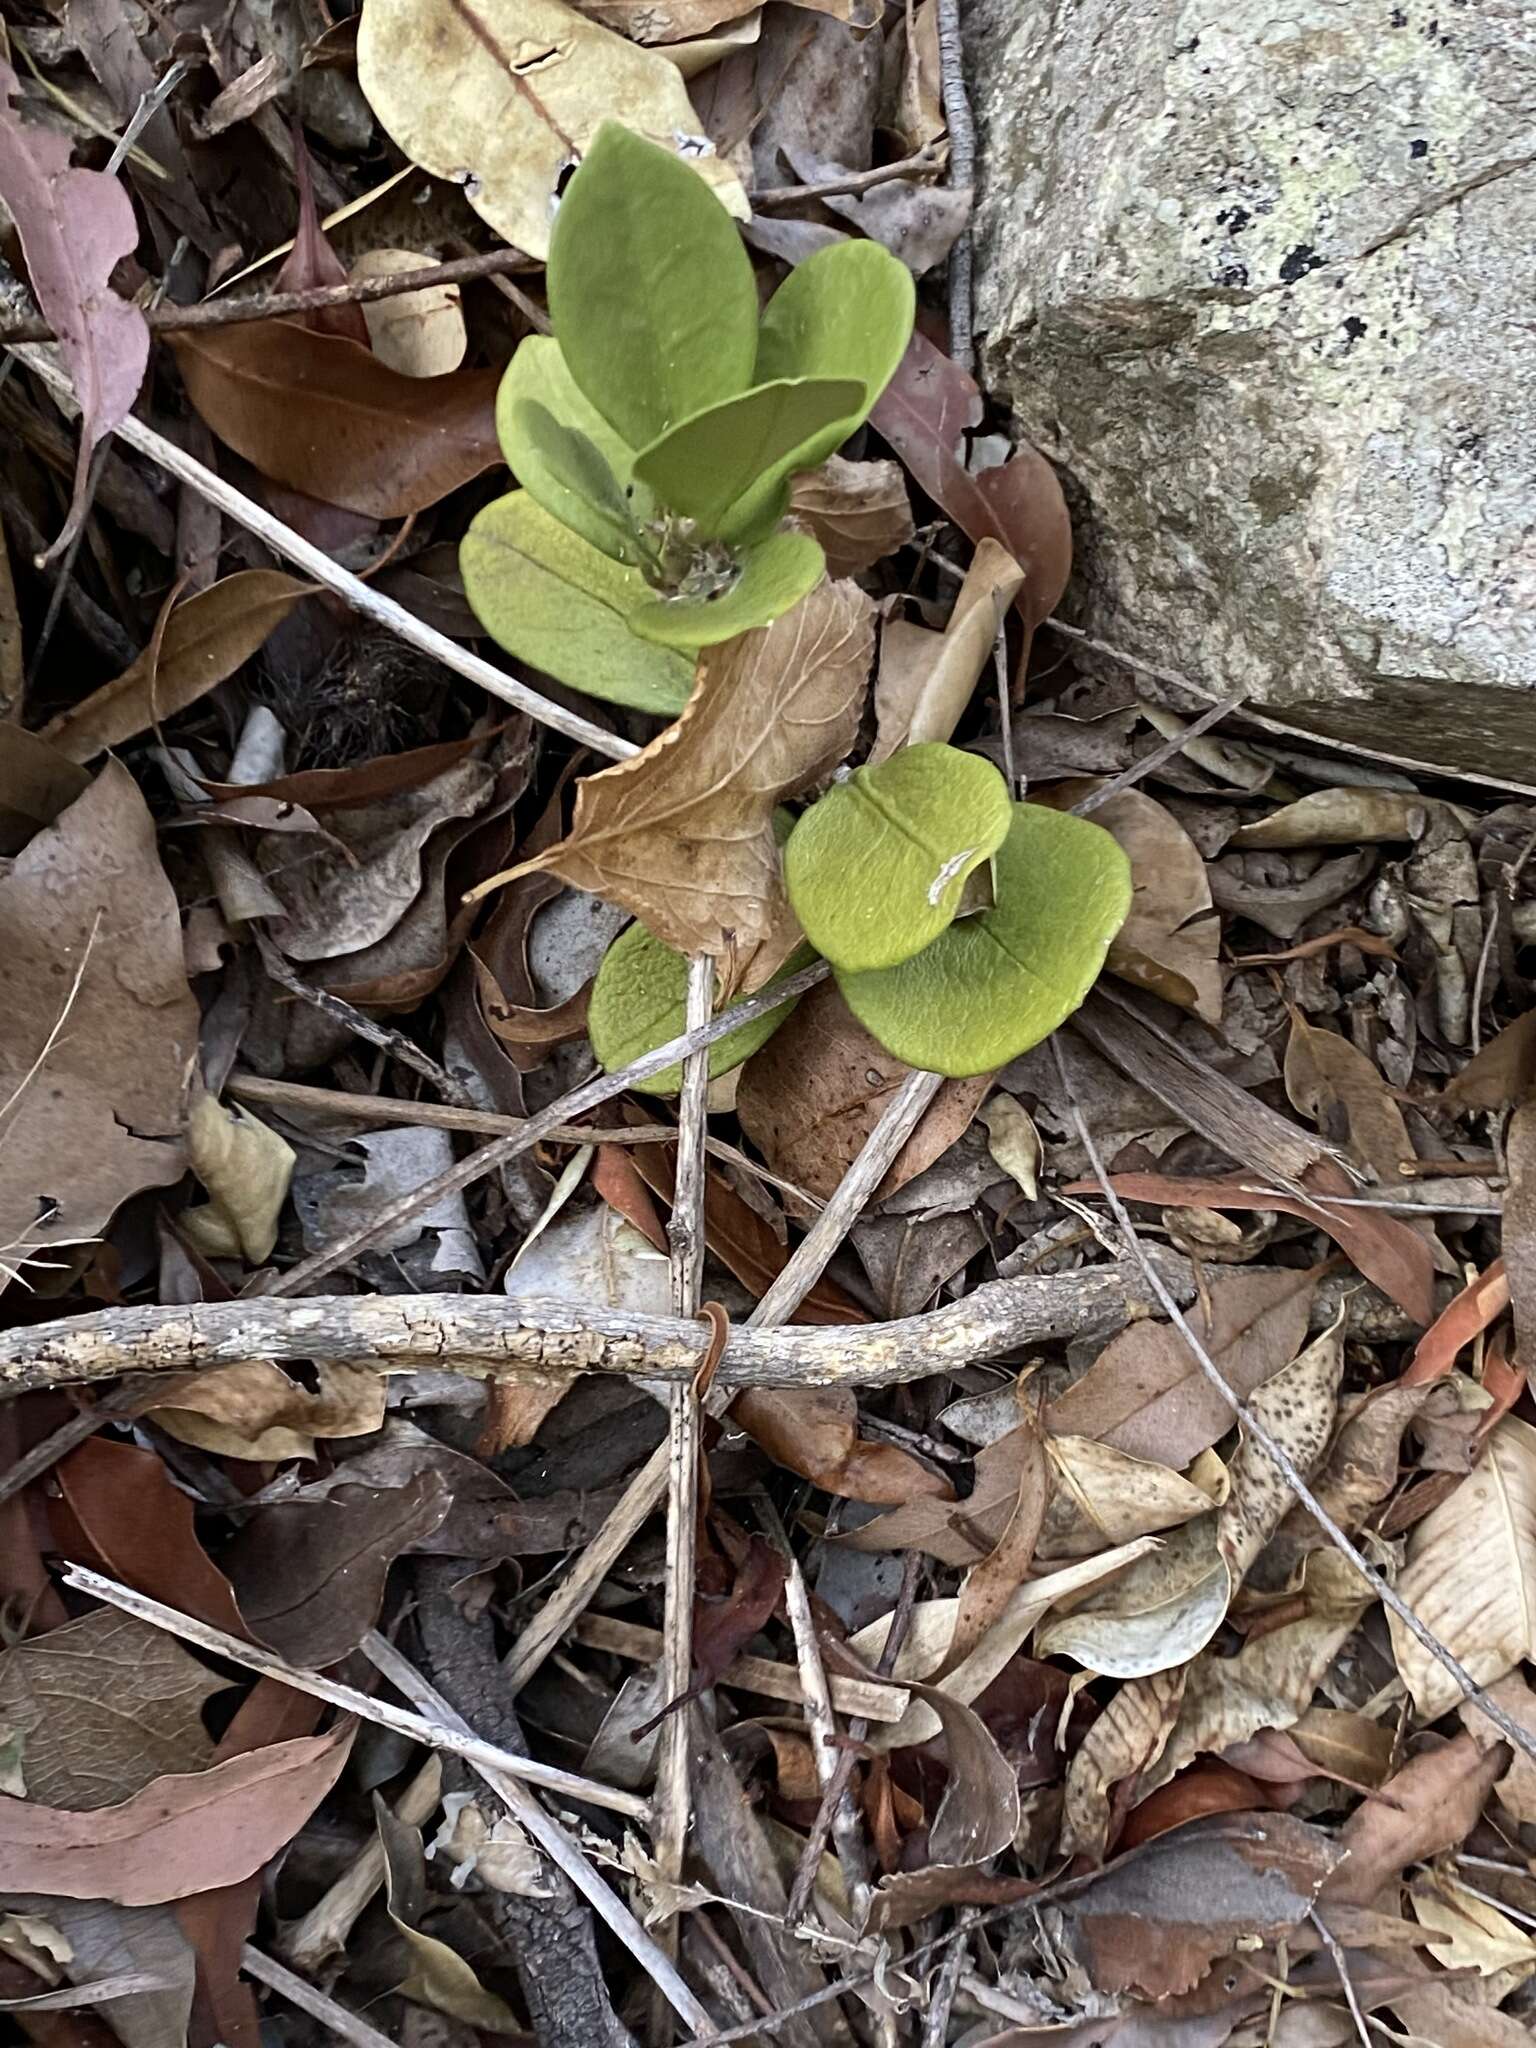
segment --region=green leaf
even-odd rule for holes
[[[718,534],[727,511],[760,479],[783,476],[820,461],[820,455],[802,461],[802,451],[816,446],[821,432],[859,406],[864,386],[848,379],[806,378],[770,382],[696,413],[636,456],[634,472],[663,506],[694,520],[704,536]]]
[[[631,482],[635,453],[582,394],[570,374],[557,342],[548,336],[530,336],[519,346],[503,378],[497,395],[496,420],[501,447],[516,479],[547,511],[607,553],[632,563],[637,560],[626,491]],[[608,495],[591,456],[571,444],[578,439],[585,442],[611,478],[618,504]],[[649,499],[633,507],[635,524],[650,515]],[[528,406],[538,406],[556,425],[552,433]],[[623,513],[621,530],[615,512]],[[622,545],[614,544],[622,530]],[[593,489],[603,493],[594,501]]]
[[[614,1073],[685,1030],[688,962],[637,921],[629,926],[607,950],[594,982],[588,1015],[588,1031],[594,1053],[605,1070]],[[793,1000],[728,1034],[709,1049],[710,1078],[732,1071],[767,1041],[794,1008]],[[635,1086],[655,1095],[676,1095],[681,1085],[680,1063]],[[779,981],[809,965],[814,955],[808,946],[800,946],[772,980]]]
[[[804,534],[776,533],[741,554],[741,573],[735,583],[715,596],[656,599],[637,608],[629,617],[632,631],[646,640],[673,648],[693,650],[727,640],[742,632],[769,623],[799,602],[823,575],[825,559],[820,545]]]
[[[848,241],[819,251],[797,266],[770,300],[761,322],[754,382],[800,377],[858,379],[865,387],[863,399],[844,419],[826,427],[813,445],[812,462],[824,460],[866,418],[904,354],[913,326],[916,290],[907,268],[877,243]]]
[[[1130,863],[1110,835],[1090,821],[1029,804],[1015,805],[1009,833],[995,857],[996,901],[991,909],[956,923],[914,958],[886,970],[837,975],[839,988],[853,1013],[888,1050],[911,1065],[955,1077],[990,1072],[1040,1042],[1080,1005],[1101,969],[1109,943],[1129,912],[1131,897]]]
[[[551,239],[547,278],[550,312],[564,358],[579,389],[632,447],[643,448],[693,413],[745,390],[751,382],[757,343],[757,298],[752,266],[729,213],[697,171],[671,153],[611,121],[604,123],[560,202]]]
[[[651,606],[651,592],[639,573],[610,559],[543,509],[528,491],[517,491],[494,501],[475,516],[460,547],[460,567],[470,604],[489,634],[507,651],[574,688],[639,710],[674,716],[692,692],[692,662],[636,637],[628,622],[638,609]]]
[[[1011,829],[1012,809],[1005,780],[989,761],[944,744],[928,742],[903,749],[877,768],[860,767],[802,815],[784,853],[784,874],[791,905],[812,944],[841,971],[858,972],[894,967],[929,946],[955,919],[967,877],[1001,845]]]

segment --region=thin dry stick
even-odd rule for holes
[[[1059,1080],[1066,1095],[1081,1142],[1113,1216],[1156,1298],[1183,1338],[1203,1374],[1229,1404],[1251,1440],[1260,1446],[1315,1522],[1428,1653],[1449,1673],[1467,1700],[1483,1713],[1520,1752],[1536,1761],[1536,1738],[1487,1695],[1454,1654],[1423,1622],[1365,1556],[1317,1498],[1284,1448],[1228,1383],[1145,1252],[1133,1222],[1111,1180],[1096,1143],[1087,1126],[1060,1049],[1059,1034],[1050,1041]]]
[[[570,1834],[545,1809],[517,1777],[468,1757],[468,1761],[651,1977],[678,2015],[706,2039],[714,2030],[710,2015],[690,1990],[668,1958],[603,1879]],[[465,1736],[469,1725],[392,1644],[375,1631],[363,1640],[362,1650],[388,1680],[444,1727]]]
[[[345,1949],[346,1940],[357,1919],[386,1879],[386,1862],[381,1838],[374,1832],[349,1866],[309,1911],[283,1930],[277,1944],[290,1963],[302,1971],[316,1971]],[[397,1819],[409,1826],[422,1828],[440,1804],[442,1772],[440,1758],[433,1752],[402,1791],[393,1806]]]
[[[291,1296],[350,1261],[354,1256],[440,1200],[457,1193],[545,1139],[554,1130],[726,1035],[742,1024],[766,1014],[816,985],[831,971],[826,962],[821,961],[736,1005],[694,1032],[686,1032],[613,1074],[598,1074],[523,1123],[516,1134],[486,1146],[376,1212],[371,1222],[348,1238],[341,1239],[290,1269],[266,1293]]]
[[[477,1768],[482,1764],[575,1800],[643,1820],[650,1816],[647,1802],[636,1795],[503,1750],[494,1745],[373,1698],[324,1675],[300,1668],[277,1656],[79,1565],[67,1564],[64,1573],[65,1583],[183,1640],[427,1746],[455,1754]]]
[[[700,1441],[699,1397],[694,1381],[673,1385],[668,1395],[668,1473],[662,1671],[662,1698],[684,1701],[691,1681]],[[703,1047],[689,1055],[683,1064],[674,1191],[668,1231],[672,1307],[680,1318],[696,1317],[700,1305],[703,1275],[706,1108],[710,1053]],[[662,1723],[655,1794],[656,1819],[652,1848],[664,1883],[675,1884],[682,1878],[690,1813],[691,1714],[686,1703]],[[685,1027],[693,1032],[709,1020],[714,1004],[715,966],[711,956],[700,952],[689,961]],[[674,1962],[678,1945],[677,1916],[668,1916],[661,1936]],[[664,2014],[655,2012],[650,2030],[654,2040],[667,2040]]]
[[[928,143],[905,159],[861,172],[852,172],[819,183],[753,190],[749,196],[754,209],[807,202],[835,196],[856,195],[893,180],[926,176],[943,169],[944,151],[939,143]]]
[[[317,2021],[338,2039],[352,2044],[352,2048],[395,2048],[390,2038],[289,1969],[247,1942],[241,1952],[241,1970],[275,1991],[288,2002]]]
[[[115,434],[202,495],[376,625],[392,633],[422,653],[518,709],[585,746],[612,758],[628,758],[639,750],[635,746],[548,699],[424,623],[392,599],[371,588],[269,512],[131,414],[114,427]],[[73,399],[73,386],[64,371],[39,347],[17,346],[11,351],[55,391]]]
[[[976,1907],[961,1907],[959,1915],[961,1936],[949,1949],[941,1965],[924,2019],[920,2048],[945,2048],[954,1998],[967,1960],[970,1930],[979,1916]]]
[[[917,1124],[940,1083],[936,1076],[915,1072],[892,1099],[819,1218],[747,1321],[752,1329],[787,1320],[818,1281],[832,1255]],[[667,1445],[661,1445],[633,1479],[603,1528],[514,1646],[506,1661],[508,1685],[515,1694],[540,1666],[578,1614],[583,1612],[614,1562],[661,1501],[667,1486],[670,1461]],[[730,1395],[723,1391],[709,1399],[711,1413],[722,1410]]]
[[[191,305],[160,304],[143,309],[147,325],[156,333],[197,331],[272,318],[284,318],[347,304],[368,304],[426,288],[456,285],[527,268],[528,258],[515,249],[504,248],[410,271],[242,299],[218,298]],[[0,345],[50,343],[58,338],[41,315],[0,326]]]
[[[950,185],[974,188],[976,152],[975,128],[964,76],[964,52],[959,0],[937,0],[936,26],[940,60],[942,101],[950,138]],[[974,363],[972,296],[972,243],[968,228],[957,239],[951,251],[948,269],[950,356],[969,373]]]
[[[785,1604],[794,1639],[814,1766],[824,1798],[831,1799],[840,1756],[836,1720],[805,1581],[799,1561],[790,1555],[786,1561]],[[840,1797],[833,1806],[832,1829],[849,1897],[853,1925],[862,1925],[867,1907],[868,1877],[860,1828],[848,1800]],[[800,1914],[787,1912],[785,1917],[794,1925]]]
[[[259,926],[251,927],[267,975],[290,995],[344,1026],[348,1031],[415,1071],[441,1093],[446,1103],[469,1108],[468,1091],[435,1060],[404,1033],[377,1022],[345,1000],[301,978]]]
[[[1239,691],[1210,707],[1181,732],[1168,739],[1164,744],[1134,762],[1124,771],[1072,807],[1074,815],[1087,815],[1125,789],[1133,786],[1184,751],[1191,742],[1209,731],[1241,706],[1245,700],[1245,692]]]
[[[1362,2048],[1375,2048],[1356,1993],[1343,1948],[1314,1906],[1308,1908],[1308,1916],[1334,1963]]]

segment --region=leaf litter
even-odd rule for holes
[[[514,0],[495,10],[365,0],[358,24],[241,0],[209,45],[216,82],[168,67],[174,27],[111,3],[14,35],[0,125],[0,181],[25,279],[79,401],[67,422],[29,362],[8,378],[0,905],[11,999],[0,1032],[6,1628],[0,1660],[0,2001],[25,2039],[179,2048],[332,2039],[695,2040],[737,2026],[802,2047],[990,2041],[1336,2042],[1524,2040],[1536,2013],[1536,1414],[1524,1380],[1533,1059],[1531,807],[1228,725],[1188,739],[1189,702],[1053,633],[1073,550],[1061,484],[944,345],[945,257],[971,202],[949,178],[941,8]],[[688,164],[729,221],[738,362],[674,364],[678,418],[627,369],[617,426],[571,372],[614,357],[614,328],[545,286],[558,203],[610,119]],[[802,280],[810,357],[756,310],[813,251],[854,248],[921,278],[922,324],[883,391],[837,356],[840,307]],[[645,527],[644,489],[731,533],[794,542],[792,572],[749,628],[723,556],[675,613],[592,536]],[[463,665],[496,551],[458,552],[472,523],[519,556],[538,668],[491,654],[504,677],[579,707],[589,746],[491,706]],[[1057,823],[1129,875],[1091,956],[1037,916],[1002,837],[1021,794],[1046,874]],[[546,1768],[591,1774],[595,1802],[502,1777],[476,1797],[458,1760],[307,1694],[316,1668]],[[673,1065],[628,1087],[627,1064],[817,958],[838,972],[718,1039],[702,1093]],[[451,637],[423,654],[270,549],[275,515]],[[456,1344],[455,1304],[482,1294],[541,1346],[511,1378]],[[438,1332],[389,1369],[333,1355],[368,1296]],[[519,451],[525,510],[507,515],[495,393],[558,409]],[[115,440],[143,386],[195,463],[172,470]],[[672,1316],[699,1305],[771,1348],[767,1385]],[[74,1385],[84,1314],[143,1369],[114,1389]],[[1296,1497],[1297,1479],[1431,1637],[1425,1642]],[[956,1349],[932,1315],[1003,1300],[989,1340]],[[581,251],[588,288],[644,274],[640,248]],[[1020,943],[1054,986],[1030,1018],[1006,959]],[[218,1303],[246,1334],[203,1362],[198,1311]],[[802,429],[823,460],[752,483]],[[589,486],[603,502],[572,531],[546,505]],[[117,1581],[125,1609],[72,1589],[70,1564]],[[212,1653],[198,1628],[223,1630],[267,1676]],[[266,55],[314,88],[296,110]]]

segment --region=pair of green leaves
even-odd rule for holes
[[[1130,908],[1131,884],[1127,858],[1109,834],[1084,819],[1009,799],[1007,786],[991,763],[945,744],[909,746],[878,767],[857,769],[801,817],[785,849],[785,878],[790,901],[811,943],[832,963],[841,994],[857,1018],[887,1049],[913,1066],[960,1077],[990,1071],[1041,1041],[1081,1004]],[[957,916],[969,878],[986,861],[992,862],[993,901],[971,916]]]
[[[840,243],[799,265],[759,315],[753,268],[730,216],[699,175],[669,152],[607,122],[563,196],[551,244],[547,287],[557,337],[526,339],[509,367],[498,401],[498,431],[521,489],[485,508],[472,523],[461,556],[467,592],[484,625],[504,647],[575,687],[647,710],[678,710],[687,698],[693,652],[781,616],[819,580],[825,558],[809,535],[778,532],[794,475],[823,462],[864,420],[902,356],[913,324],[914,290],[908,271],[876,243]]]

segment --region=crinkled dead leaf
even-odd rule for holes
[[[1001,1618],[1029,1570],[1052,1495],[1055,1469],[1047,1456],[1035,1400],[1020,1387],[1018,1426],[989,1450],[990,1480],[1004,1479],[1001,1522],[992,1548],[972,1566],[961,1583],[955,1625],[937,1682],[959,1666]]]
[[[1033,1202],[1038,1196],[1038,1175],[1043,1159],[1043,1145],[1033,1120],[1015,1097],[999,1089],[977,1112],[988,1133],[988,1150],[995,1163],[1014,1179],[1027,1200]]]
[[[1343,1149],[1378,1182],[1389,1187],[1401,1183],[1403,1163],[1414,1159],[1414,1150],[1402,1111],[1392,1090],[1371,1060],[1343,1035],[1313,1025],[1298,1011],[1293,1011],[1284,1067],[1287,1094],[1297,1110],[1316,1124],[1323,1138]]]
[[[53,126],[22,121],[9,104],[19,87],[10,64],[0,64],[0,194],[22,244],[29,278],[45,319],[53,329],[81,411],[81,431],[69,516],[47,553],[55,557],[71,541],[89,507],[88,474],[93,449],[129,414],[148,361],[149,331],[141,309],[113,293],[109,280],[118,260],[132,255],[139,242],[139,227],[126,185],[104,172],[71,167],[71,142]]]
[[[1473,1472],[1412,1531],[1398,1588],[1407,1604],[1480,1683],[1494,1682],[1536,1654],[1536,1428],[1510,1414],[1496,1425]],[[1456,1681],[1418,1642],[1391,1612],[1387,1617],[1400,1673],[1421,1717],[1434,1721],[1462,1697]]]
[[[205,1255],[241,1258],[256,1266],[269,1257],[276,1243],[278,1219],[292,1179],[295,1153],[285,1139],[241,1104],[224,1104],[203,1089],[193,1102],[186,1129],[190,1167],[210,1195],[209,1203],[182,1212],[180,1228]]]
[[[1522,1826],[1536,1825],[1536,1761],[1521,1751],[1514,1751],[1508,1771],[1496,1786],[1499,1804]],[[1513,1672],[1485,1689],[1489,1697],[1517,1723],[1536,1737],[1536,1693],[1523,1675]],[[1485,1751],[1505,1740],[1496,1727],[1474,1702],[1464,1702],[1459,1710],[1465,1728]]]
[[[1473,1970],[1484,1977],[1508,1973],[1510,1990],[1536,1970],[1536,1944],[1525,1930],[1485,1898],[1465,1886],[1444,1870],[1431,1870],[1424,1885],[1416,1885],[1410,1897],[1418,1922],[1431,1932],[1430,1950],[1446,1970]]]
[[[941,1724],[948,1780],[929,1831],[927,1866],[921,1870],[896,1872],[878,1887],[871,1907],[870,1928],[879,1932],[907,1925],[948,1903],[955,1895],[954,1874],[987,1862],[1012,1846],[1021,1815],[1016,1774],[979,1715],[937,1686],[913,1685],[913,1695],[929,1706]]]
[[[1172,1325],[1142,1320],[1114,1337],[1084,1376],[1048,1407],[1046,1424],[1053,1434],[1087,1436],[1140,1459],[1180,1469],[1232,1428],[1232,1409],[1205,1377],[1183,1337]],[[1216,1275],[1189,1314],[1190,1326],[1235,1393],[1245,1398],[1294,1358],[1304,1338],[1317,1275],[1288,1269]]]
[[[1178,1715],[1189,1667],[1182,1665],[1124,1683],[1094,1722],[1068,1765],[1065,1784],[1060,1847],[1066,1856],[1084,1855],[1101,1862],[1107,1849],[1112,1820],[1110,1792],[1124,1780],[1138,1780],[1157,1761]]]
[[[1390,1495],[1399,1480],[1401,1436],[1423,1407],[1428,1388],[1397,1384],[1377,1388],[1350,1407],[1311,1485],[1317,1499],[1347,1534],[1361,1528],[1369,1513]],[[1289,1513],[1258,1562],[1253,1582],[1264,1590],[1288,1589],[1302,1561],[1330,1542],[1308,1511],[1298,1503]]]
[[[773,1460],[835,1495],[881,1506],[925,1496],[941,1501],[952,1498],[953,1490],[948,1481],[896,1444],[860,1437],[856,1396],[850,1387],[747,1389],[737,1396],[731,1415]]]
[[[176,333],[172,339],[191,403],[216,436],[269,479],[320,501],[375,519],[401,518],[425,509],[501,460],[493,412],[498,373],[489,369],[460,370],[429,378],[402,374],[357,342],[311,330],[292,320],[267,320]]]
[[[875,766],[909,743],[950,740],[983,674],[990,669],[1000,625],[1024,583],[1024,572],[999,542],[985,537],[977,548],[943,633],[897,618],[883,628],[875,696],[877,732],[868,763]]]
[[[1462,1734],[1435,1748],[1421,1750],[1386,1782],[1380,1798],[1363,1802],[1346,1821],[1339,1840],[1349,1855],[1329,1880],[1324,1896],[1331,1901],[1368,1905],[1412,1863],[1422,1862],[1461,1844],[1476,1824],[1489,1793],[1508,1765],[1508,1746],[1497,1744],[1485,1754],[1469,1734]]]
[[[1057,1478],[1038,1546],[1040,1557],[1057,1561],[1089,1554],[1191,1521],[1217,1504],[1201,1486],[1167,1465],[1137,1458],[1088,1436],[1048,1435],[1045,1446]]]
[[[126,671],[53,720],[42,735],[72,761],[84,762],[188,708],[247,662],[313,585],[275,570],[244,570],[224,578],[180,603],[169,602],[149,647]]]
[[[466,351],[467,339],[460,287],[443,283],[363,304],[362,311],[372,352],[389,367],[415,379],[445,375],[461,366]],[[352,280],[398,275],[433,268],[433,258],[416,251],[396,248],[380,248],[365,252],[351,265]]]
[[[853,584],[824,582],[786,616],[702,656],[695,693],[680,719],[637,756],[579,783],[572,834],[535,864],[635,912],[652,934],[686,956],[702,951],[727,961],[765,938],[783,900],[772,814],[777,803],[827,775],[848,750],[856,730],[873,651],[872,604]]]
[[[0,1800],[0,1856],[9,1883],[19,1888],[130,1905],[151,1905],[236,1883],[260,1869],[299,1831],[339,1775],[349,1752],[357,1724],[343,1720],[327,1734],[270,1745],[193,1774],[159,1776],[124,1802],[80,1812],[29,1801]]]
[[[151,1419],[178,1439],[214,1454],[261,1462],[314,1457],[316,1439],[368,1435],[382,1426],[386,1408],[385,1378],[370,1368],[319,1362],[314,1367],[315,1390],[298,1384],[272,1364],[256,1360],[206,1372],[177,1386],[166,1404],[151,1411]]]
[[[830,577],[841,578],[858,576],[911,541],[914,525],[905,479],[899,464],[887,460],[854,461],[833,454],[820,468],[800,474],[792,485],[789,516],[806,528],[822,547]]]
[[[1219,962],[1221,938],[1220,920],[1212,904],[1205,864],[1192,840],[1167,809],[1139,789],[1125,789],[1093,809],[1092,818],[1118,841],[1131,863],[1133,891],[1130,913],[1110,947],[1108,971],[1195,1014],[1215,1029],[1221,1022],[1224,978]]]
[[[443,1801],[444,1819],[436,1835],[426,1847],[428,1858],[442,1858],[450,1864],[449,1883],[461,1889],[471,1875],[493,1890],[524,1896],[550,1896],[543,1858],[517,1820],[507,1812],[490,1824],[472,1794],[450,1792]]]
[[[128,770],[111,761],[81,796],[33,838],[0,879],[0,955],[5,959],[7,1024],[0,1050],[0,1137],[5,1167],[0,1197],[0,1283],[52,1246],[89,1240],[104,1228],[121,1202],[144,1188],[172,1184],[184,1171],[185,1090],[198,1032],[198,1011],[185,977],[177,903],[156,853],[153,820]]]
[[[1417,794],[1373,788],[1339,788],[1315,791],[1260,820],[1240,827],[1229,843],[1238,848],[1283,849],[1324,845],[1355,845],[1417,839],[1425,832],[1432,808]]]
[[[609,117],[693,163],[728,211],[745,220],[749,204],[733,172],[705,141],[677,67],[555,0],[468,0],[367,0],[358,41],[358,81],[380,121],[407,156],[431,174],[461,184],[475,209],[506,241],[536,257],[547,256],[561,182],[573,156],[579,159]]]
[[[375,1820],[384,1854],[387,1907],[390,1921],[404,1942],[410,1968],[398,1990],[407,1998],[475,2028],[498,2034],[513,2034],[521,2031],[508,2005],[482,1985],[470,1964],[446,1943],[422,1931],[417,1924],[427,1904],[424,1851],[420,1831],[399,1820],[379,1794],[374,1794]]]

